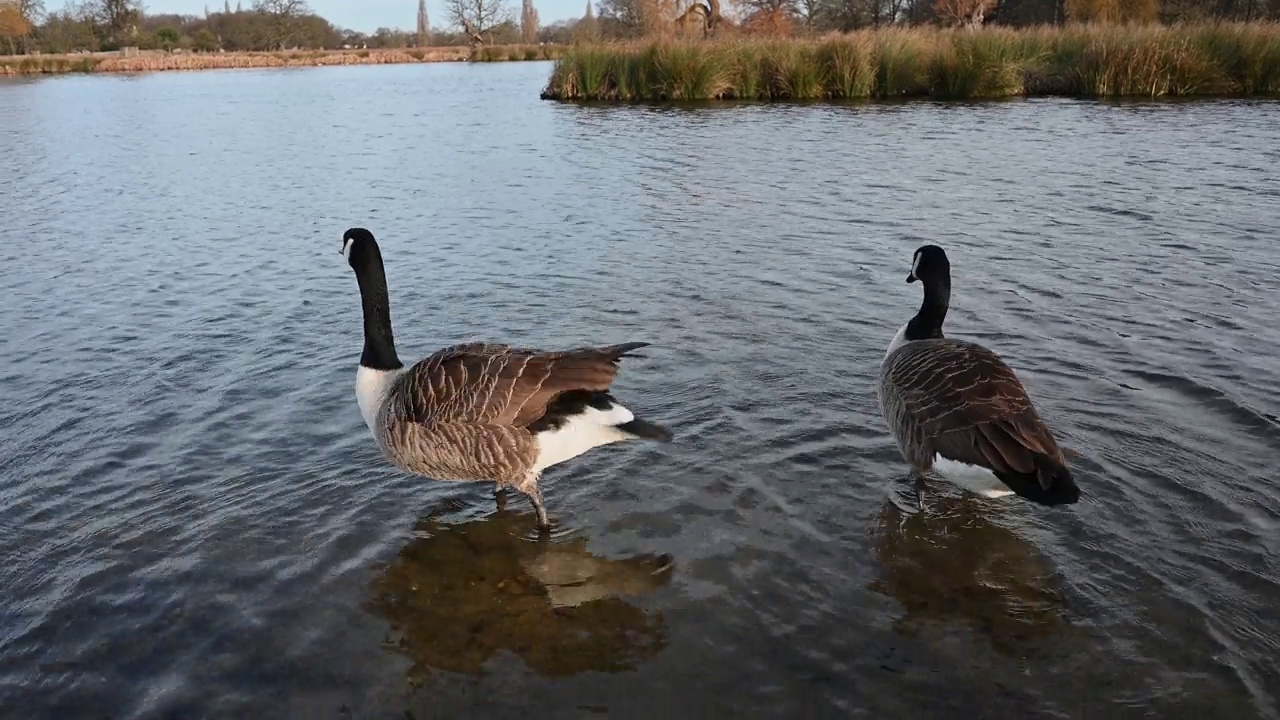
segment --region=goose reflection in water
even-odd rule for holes
[[[927,513],[907,513],[890,500],[880,512],[877,531],[877,552],[881,573],[871,589],[899,600],[906,613],[894,623],[899,632],[912,635],[951,629],[957,623],[967,626],[975,635],[986,637],[997,654],[1014,654],[1024,651],[1027,644],[1068,630],[1057,576],[1029,542],[985,517],[997,511],[990,502],[968,496],[940,496]]]
[[[536,515],[500,510],[487,517],[451,525],[432,516],[421,519],[415,527],[415,536],[374,582],[371,610],[390,621],[393,646],[414,661],[409,680],[416,682],[430,675],[433,670],[469,674],[483,674],[486,664],[504,651],[519,656],[530,671],[549,676],[565,676],[587,671],[618,672],[634,669],[640,662],[658,653],[667,644],[667,629],[661,613],[644,610],[619,597],[644,595],[666,585],[672,573],[672,559],[666,555],[645,555],[610,560],[588,552],[584,538],[561,542],[527,539],[537,531]]]

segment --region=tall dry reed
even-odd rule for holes
[[[425,62],[540,60],[554,60],[563,48],[558,46],[513,45],[481,48],[473,52],[465,46],[421,48],[362,50],[323,50],[272,52],[177,53],[152,51],[126,56],[114,53],[26,56],[0,56],[0,75],[90,72],[146,72],[150,71],[341,65],[395,64]]]
[[[34,74],[51,74],[84,73],[95,71],[103,61],[101,57],[70,55],[58,55],[54,56],[16,56],[0,57],[0,76],[10,76]]]
[[[571,48],[557,62],[542,97],[566,100],[601,100],[830,99],[926,97],[956,99],[1049,95],[1104,97],[1280,94],[1280,23],[1215,23],[1177,26],[1129,25],[1076,25],[1022,29],[992,27],[975,31],[897,27],[810,39],[735,38],[715,41],[660,40],[644,43],[578,45]]]
[[[474,48],[470,51],[469,58],[472,62],[495,62],[538,61],[555,60],[563,54],[564,46],[552,45],[506,45],[484,46]]]

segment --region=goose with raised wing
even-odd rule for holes
[[[877,391],[882,413],[902,454],[915,475],[917,503],[923,509],[924,477],[931,473],[985,497],[1019,496],[1044,506],[1076,503],[1081,495],[1062,452],[1012,369],[993,351],[974,342],[945,338],[941,329],[950,304],[951,278],[948,255],[937,245],[923,245],[915,251],[907,283],[921,281],[924,297],[919,311],[893,336],[881,365]]]
[[[538,481],[543,471],[599,446],[637,438],[667,442],[672,436],[665,428],[635,416],[609,393],[623,356],[649,343],[636,342],[558,351],[544,351],[478,342],[448,346],[406,368],[400,360],[394,344],[383,258],[377,241],[367,228],[351,228],[344,234],[342,250],[357,279],[362,299],[364,340],[354,388],[361,414],[384,456],[399,469],[440,480],[487,481],[517,489],[531,498],[541,530],[550,527]]]

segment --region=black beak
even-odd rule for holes
[[[916,278],[914,274],[912,273],[907,276],[906,281],[907,283],[911,283],[915,282],[917,278]]]

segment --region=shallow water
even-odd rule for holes
[[[1048,100],[977,105],[771,106],[674,109],[559,106],[536,99],[547,65],[357,67],[0,81],[0,284],[6,295],[0,330],[0,716],[29,718],[760,717],[1276,718],[1280,712],[1280,481],[1269,461],[1279,453],[1280,103],[1109,104]],[[514,495],[498,513],[490,487],[424,482],[386,467],[363,426],[351,387],[361,341],[357,285],[338,251],[350,225],[369,226],[384,245],[400,352],[407,359],[473,337],[545,347],[647,340],[646,357],[626,361],[614,389],[634,409],[677,433],[673,444],[610,446],[549,472],[543,482],[556,536],[539,545],[528,503]],[[919,302],[919,286],[904,283],[914,248],[929,240],[950,250],[955,282],[948,332],[992,344],[1011,361],[1074,460],[1084,499],[1068,509],[984,500],[933,486],[928,516],[905,516],[888,498],[907,478],[871,390],[886,342]]]

